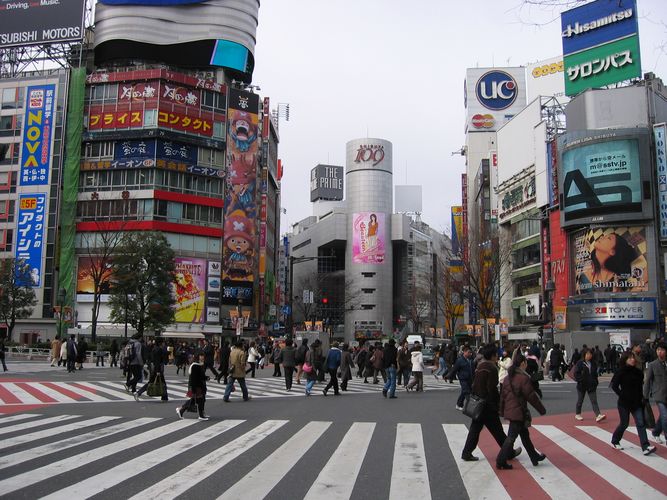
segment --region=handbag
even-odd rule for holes
[[[163,396],[164,390],[164,386],[160,377],[156,377],[155,381],[149,384],[147,389],[147,393],[149,397]]]
[[[534,382],[538,382],[544,380],[544,372],[543,370],[539,370],[531,374],[531,381]]]
[[[310,363],[306,362],[305,361],[302,367],[302,371],[306,373],[310,373],[313,371],[313,367]]]
[[[643,412],[644,420],[646,428],[652,429],[656,427],[656,422],[650,402],[646,401],[643,406]]]
[[[467,416],[474,420],[478,420],[481,416],[486,404],[486,400],[474,394],[468,394],[464,401],[462,413]]]

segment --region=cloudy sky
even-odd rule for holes
[[[556,56],[561,53],[559,14],[565,1],[548,0],[542,3],[559,4],[555,7],[528,6],[520,0],[263,0],[260,12],[253,83],[261,87],[261,95],[271,97],[273,107],[278,102],[290,104],[290,122],[281,121],[279,154],[285,167],[282,185],[282,203],[288,214],[283,216],[281,231],[312,213],[309,197],[309,171],[318,163],[345,165],[345,143],[352,139],[366,137],[385,138],[393,143],[394,184],[421,184],[423,188],[423,220],[436,229],[449,231],[449,206],[460,204],[460,178],[465,169],[464,157],[451,154],[464,144],[464,124],[463,83],[467,67],[519,66]],[[665,0],[638,0],[642,72],[652,71],[667,81],[667,7]]]

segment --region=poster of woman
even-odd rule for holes
[[[380,264],[384,262],[385,258],[385,243],[383,234],[385,230],[385,213],[362,212],[353,214],[353,262],[359,264]]]
[[[575,293],[579,295],[594,292],[637,292],[649,290],[648,275],[648,264],[645,256],[647,248],[645,227],[618,227],[616,228],[602,228],[584,231],[575,237]]]

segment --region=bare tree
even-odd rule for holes
[[[444,317],[446,330],[452,337],[455,333],[458,325],[459,318],[463,317],[464,292],[463,283],[463,270],[458,259],[453,255],[447,262],[443,262],[439,259],[441,263],[440,267],[442,271],[437,280],[443,284],[444,293],[438,302],[437,305]]]
[[[26,285],[30,280],[30,267],[26,265],[23,261],[17,261],[14,259],[4,259],[0,261],[0,323],[4,323],[7,328],[7,334],[10,339],[17,319],[29,318],[37,302],[33,288]]]

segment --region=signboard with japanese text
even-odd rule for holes
[[[227,87],[223,84],[210,79],[192,76],[181,73],[177,73],[166,69],[152,69],[148,70],[109,72],[109,73],[102,71],[89,74],[86,78],[87,85],[120,82],[126,82],[130,80],[166,80],[170,82],[179,83],[195,89],[207,90],[218,93],[226,94]]]
[[[655,146],[655,157],[657,177],[658,204],[659,220],[659,236],[662,241],[667,240],[667,125],[664,123],[654,125],[653,129]]]
[[[173,290],[176,302],[175,305],[175,321],[183,323],[202,323],[206,321],[204,308],[205,304],[207,261],[202,259],[188,258],[175,258],[175,273]]]
[[[20,164],[21,168],[19,181],[21,186],[48,185],[51,160],[51,145],[54,123],[54,115],[56,92],[56,88],[54,84],[28,87],[26,94],[25,114],[24,116]]]
[[[45,45],[54,43],[71,42],[80,42],[84,35],[84,9],[86,4],[85,0],[52,0],[30,1],[9,1],[5,0],[0,3],[0,9],[2,20],[0,27],[0,48],[41,44]]]
[[[108,111],[110,112],[91,110],[88,119],[88,130],[122,129],[144,127],[144,119],[142,110],[124,111]]]
[[[207,136],[213,136],[213,121],[206,118],[188,116],[184,114],[176,112],[169,112],[160,110],[158,113],[158,126],[185,132]]]
[[[656,302],[654,298],[635,298],[631,299],[611,299],[604,301],[585,301],[580,303],[574,302],[580,305],[580,317],[582,325],[587,325],[606,324],[613,323],[618,324],[641,323],[655,323],[657,319]]]
[[[156,139],[147,139],[145,140],[128,140],[116,143],[114,150],[114,160],[119,161],[130,159],[155,159],[156,153]]]
[[[36,194],[20,194],[19,203],[15,257],[16,261],[29,268],[27,274],[17,274],[17,279],[22,286],[37,287],[42,287],[42,260],[45,243],[44,237],[46,218],[46,194],[41,192]]]
[[[149,82],[136,82],[120,83],[118,86],[118,91],[117,98],[118,102],[131,102],[135,101],[140,102],[149,101],[151,100],[158,101],[158,91],[160,83],[159,81],[151,81]]]

